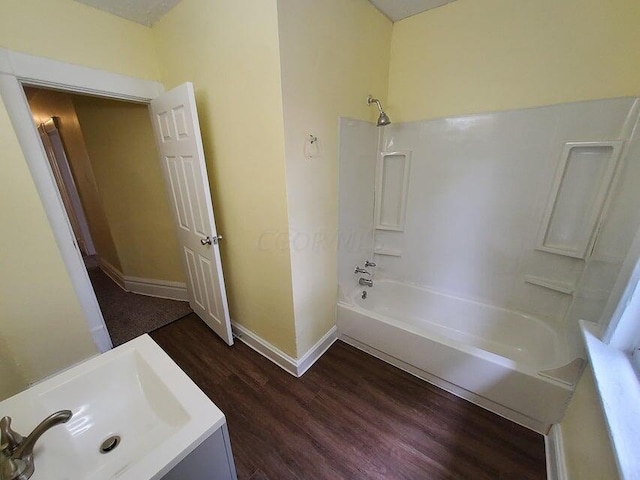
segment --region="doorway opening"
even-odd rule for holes
[[[93,342],[100,352],[105,352],[113,346],[67,213],[31,112],[24,87],[34,87],[92,97],[99,100],[116,99],[127,105],[134,104],[143,106],[146,118],[150,119],[156,150],[156,160],[160,165],[179,249],[189,305],[205,324],[229,345],[234,344],[220,253],[221,235],[217,233],[193,86],[189,81],[166,92],[160,83],[7,50],[0,48],[0,93],[44,209],[54,238]],[[171,290],[176,285],[158,285],[147,278],[124,276],[125,286],[133,284],[144,293],[157,292],[158,287]],[[95,232],[91,232],[92,240],[96,242]]]
[[[188,302],[188,295],[173,222],[160,167],[147,105],[34,87],[23,86],[25,93],[65,210],[113,344],[117,346],[140,335],[155,330],[192,312]]]

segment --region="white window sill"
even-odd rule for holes
[[[597,325],[591,322],[579,321],[592,367],[596,387],[599,394],[620,476],[624,480],[640,479],[640,455],[638,451],[638,443],[640,439],[640,381],[632,363],[631,358],[623,352],[600,341],[597,335],[598,329]]]

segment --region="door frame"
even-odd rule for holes
[[[7,111],[37,190],[63,260],[95,345],[100,352],[110,350],[113,346],[79,249],[77,245],[59,192],[54,179],[22,85],[56,89],[76,93],[146,104],[165,91],[161,82],[141,79],[21,53],[0,48],[0,95]]]
[[[55,117],[51,118],[37,127],[47,154],[51,167],[69,219],[74,230],[81,252],[85,255],[95,255],[96,251],[87,221],[85,210],[81,202],[77,188],[60,133],[57,127]],[[53,136],[49,123],[53,124]]]

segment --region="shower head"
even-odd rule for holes
[[[378,127],[384,126],[390,124],[391,122],[389,118],[385,112],[383,110],[379,116],[379,117],[376,124]]]
[[[391,122],[389,118],[382,108],[379,100],[369,95],[367,98],[367,104],[370,105],[374,102],[377,106],[380,114],[376,124],[379,128],[380,127],[390,124]]]

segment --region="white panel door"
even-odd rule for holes
[[[218,234],[216,228],[193,88],[192,83],[185,83],[153,100],[150,106],[152,122],[161,160],[161,164],[178,233],[178,240],[187,277],[190,305],[196,314],[229,345],[233,344],[229,313],[220,255]]]

